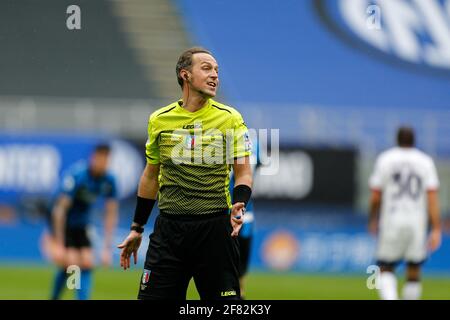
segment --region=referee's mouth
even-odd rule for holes
[[[207,85],[215,89],[217,87],[217,83],[210,81],[212,82],[207,82]]]

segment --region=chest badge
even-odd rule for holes
[[[185,148],[190,150],[194,149],[194,148],[196,144],[196,137],[193,135],[187,135],[185,138],[185,143],[184,141]]]

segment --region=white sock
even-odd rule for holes
[[[395,274],[391,272],[388,272],[384,271],[386,272],[381,272],[378,279],[379,283],[379,288],[378,292],[379,292],[380,299],[385,300],[397,300],[398,298],[397,287],[397,280]]]
[[[404,300],[417,300],[421,298],[422,288],[421,283],[418,281],[408,281],[404,284],[402,292],[402,296]]]

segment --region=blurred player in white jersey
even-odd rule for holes
[[[398,299],[397,282],[395,275],[395,268],[398,263],[403,261],[407,263],[406,274],[406,282],[402,291],[402,298],[410,300],[415,299],[420,299],[422,290],[420,279],[421,265],[426,259],[428,254],[438,249],[441,242],[441,232],[438,194],[439,182],[436,169],[432,158],[414,147],[415,137],[413,129],[406,127],[400,127],[397,133],[397,140],[398,146],[385,151],[378,156],[369,183],[371,189],[369,230],[372,234],[378,236],[378,243],[376,255],[377,263],[380,268],[380,273],[378,286],[381,299],[393,300]],[[432,227],[428,235],[428,226]]]

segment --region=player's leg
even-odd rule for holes
[[[80,257],[80,267],[81,271],[80,280],[80,289],[77,290],[77,298],[80,300],[86,300],[90,299],[91,295],[92,287],[92,272],[94,264],[94,256],[93,251],[91,247],[83,247],[79,249]]]
[[[420,279],[421,271],[421,263],[415,263],[409,262],[407,263],[406,278],[406,282],[403,287],[402,294],[402,298],[405,300],[417,300],[421,298],[422,291],[422,287]]]
[[[229,215],[223,215],[206,221],[202,221],[198,224],[197,237],[195,240],[195,259],[194,280],[198,291],[202,300],[241,300],[239,280],[239,244],[237,238],[231,238],[232,229]]]
[[[405,257],[407,262],[406,277],[406,282],[402,290],[402,298],[405,300],[417,300],[421,298],[422,291],[421,278],[421,266],[425,260],[427,255],[426,242],[426,229],[425,224],[415,223],[411,229],[409,245]]]
[[[55,300],[60,299],[63,290],[66,285],[67,274],[65,268],[59,268],[56,273],[54,277],[52,291],[50,300]]]
[[[59,299],[64,289],[67,285],[67,281],[68,275],[67,271],[69,266],[77,265],[78,267],[80,261],[79,254],[78,250],[72,247],[65,248],[65,265],[60,267],[55,276],[53,286],[51,300],[55,300]]]
[[[76,241],[75,245],[78,255],[78,259],[77,264],[81,270],[80,279],[80,285],[79,289],[76,289],[77,300],[86,300],[90,299],[91,295],[92,287],[92,271],[94,264],[94,256],[93,251],[91,247],[91,242],[88,227],[76,229]]]
[[[63,289],[67,284],[68,268],[74,266],[79,268],[81,272],[79,282],[79,288],[75,287],[77,298],[81,300],[89,299],[91,288],[91,276],[90,272],[93,262],[93,254],[90,247],[91,243],[85,229],[83,228],[68,228],[66,231],[66,237],[65,244],[66,248],[65,253],[65,266],[59,270],[55,279],[55,283],[52,296],[52,299],[58,299]]]
[[[379,283],[379,293],[380,299],[385,300],[397,300],[398,298],[397,279],[395,273],[395,267],[398,262],[392,262],[378,261],[377,263],[380,268],[380,274],[378,279]]]
[[[379,289],[378,292],[381,300],[397,300],[398,296],[397,279],[395,273],[395,267],[399,261],[403,259],[405,248],[405,243],[403,235],[396,226],[390,226],[390,228],[384,228],[380,230],[377,251],[377,264],[380,269],[380,274],[378,280]]]
[[[162,217],[159,215],[156,219],[153,233],[151,234],[142,276],[140,280],[139,288],[138,299],[143,300],[185,300],[187,290],[191,276],[191,271],[185,263],[185,256],[188,252],[183,246],[185,239],[185,232],[181,222]]]
[[[63,291],[64,287],[66,287],[67,273],[67,267],[71,265],[76,264],[78,260],[77,257],[77,252],[72,249],[74,242],[75,244],[75,239],[72,228],[67,228],[65,232],[65,251],[61,257],[61,254],[56,255],[52,253],[55,262],[58,266],[59,269],[57,271],[54,278],[51,296],[51,300],[55,300],[59,299]],[[53,246],[52,251],[54,251],[56,246],[56,241],[52,238],[53,243],[52,244]]]

